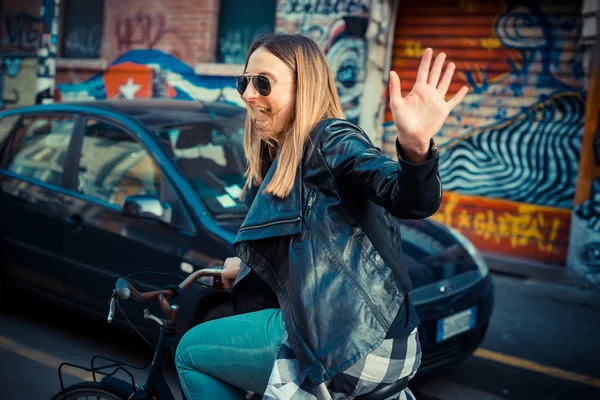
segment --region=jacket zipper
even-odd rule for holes
[[[376,307],[366,292],[358,282],[357,280],[346,267],[344,263],[340,259],[330,246],[329,242],[323,239],[321,232],[317,229],[316,231],[329,251],[336,259],[347,277],[353,282],[355,286],[361,293],[366,301],[373,312],[380,325],[386,329],[389,329],[389,327],[385,321],[384,317]]]
[[[304,218],[304,221],[302,229],[302,233],[300,239],[301,243],[302,242],[306,239],[306,232],[311,229],[310,228],[309,221],[310,223],[310,217],[316,198],[316,192],[313,191],[310,195],[307,206]]]
[[[288,223],[297,222],[301,220],[301,217],[295,217],[297,218],[274,221],[266,223],[255,225],[244,227],[239,229],[238,232],[245,231],[243,230],[257,229],[271,226],[281,224]]]

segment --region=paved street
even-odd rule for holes
[[[574,399],[600,399],[600,342],[597,338],[600,331],[600,293],[557,285],[496,276],[496,305],[486,340],[476,355],[457,367],[435,376],[422,377],[410,385],[419,400],[444,400],[473,399],[477,400]],[[148,361],[151,354],[148,346],[134,336],[110,329],[103,322],[93,322],[47,304],[33,305],[29,299],[25,305],[18,305],[25,298],[14,298],[13,305],[0,312],[0,398],[4,400],[46,399],[59,389],[57,366],[64,361],[80,364],[88,363],[93,354],[101,354],[141,366]],[[71,370],[66,376],[68,383],[90,378],[85,371]],[[172,369],[168,373],[171,385],[177,390],[175,374]],[[141,380],[143,374],[136,372],[136,376]]]

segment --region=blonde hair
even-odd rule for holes
[[[295,34],[272,33],[261,36],[254,40],[248,51],[244,72],[247,68],[249,59],[253,52],[259,48],[264,48],[277,57],[295,72],[296,82],[296,92],[294,110],[291,123],[278,135],[279,153],[278,165],[273,178],[264,191],[280,198],[285,198],[292,190],[295,176],[303,155],[304,145],[311,132],[320,121],[327,118],[343,118],[343,113],[332,72],[323,51],[316,42],[306,36]],[[246,178],[244,192],[253,185],[259,186],[263,180],[261,169],[264,145],[271,146],[259,134],[253,122],[252,115],[249,111],[246,116],[245,127],[244,149],[248,162],[245,174]]]

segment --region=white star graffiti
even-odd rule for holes
[[[127,85],[121,85],[119,86],[119,90],[125,99],[134,99],[135,95],[135,93],[141,89],[141,85],[137,84],[134,83],[133,78],[129,78],[126,84]]]

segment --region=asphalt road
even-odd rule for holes
[[[433,376],[424,376],[411,383],[411,388],[419,400],[501,400],[563,399],[600,400],[600,293],[558,285],[499,276],[495,276],[496,292],[496,304],[489,330],[482,347],[464,363]],[[97,354],[120,359],[135,365],[143,365],[151,359],[151,349],[137,337],[108,327],[105,323],[92,321],[43,302],[37,302],[29,298],[16,298],[0,312],[0,400],[47,399],[60,388],[56,367],[63,361],[79,364],[88,364],[91,357]],[[90,374],[80,370],[70,369],[64,374],[67,384],[91,378]],[[171,368],[166,372],[171,386],[178,392],[176,376]],[[143,382],[144,372],[135,372],[137,379]]]

